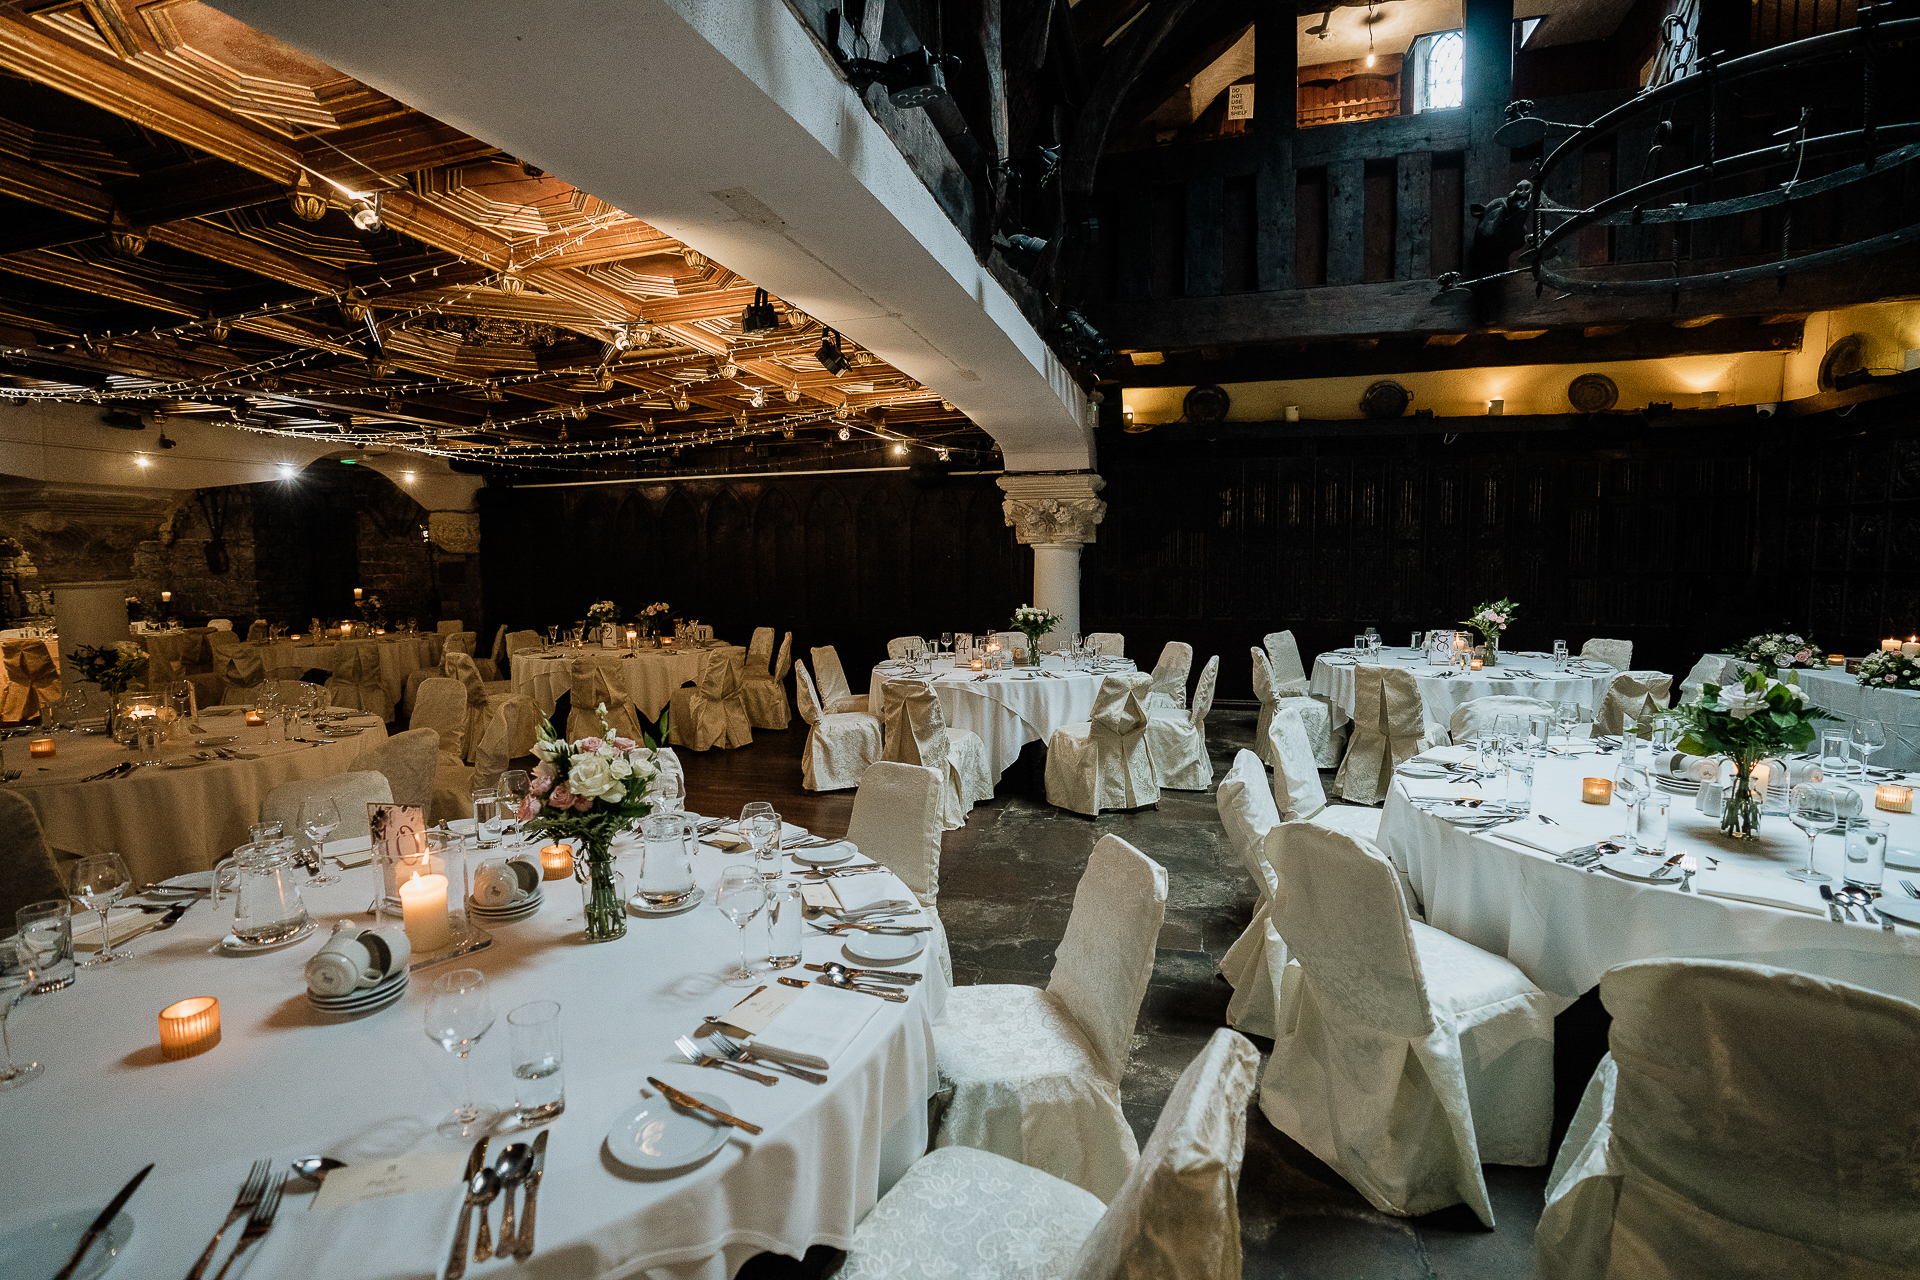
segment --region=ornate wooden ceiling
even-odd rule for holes
[[[623,211],[418,112],[194,0],[19,0],[0,9],[0,397],[109,400],[171,413],[229,416],[255,429],[342,434],[343,442],[557,464],[745,438],[803,440],[853,432],[985,452],[992,443],[935,395],[851,343],[841,343],[849,367],[838,376],[821,364],[822,326],[775,301],[782,327],[757,337],[741,332],[754,285]]]

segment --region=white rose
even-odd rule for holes
[[[565,785],[576,795],[605,800],[616,804],[625,791],[614,775],[609,764],[603,757],[595,755],[581,755],[573,760]]]
[[[627,759],[632,778],[649,783],[658,773],[658,768],[650,753],[641,749],[629,754]]]
[[[610,772],[614,778],[624,780],[632,775],[632,767],[624,757],[616,756],[609,761]]]
[[[1744,689],[1727,688],[1721,691],[1720,700],[1734,720],[1743,720],[1762,706],[1764,699],[1764,691],[1750,693]]]

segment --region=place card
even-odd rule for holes
[[[816,911],[837,912],[841,909],[841,904],[830,883],[818,881],[801,883],[803,907]]]
[[[330,855],[333,862],[342,869],[353,869],[370,864],[374,856],[371,845],[363,848],[343,851]]]
[[[468,1152],[453,1150],[410,1155],[379,1161],[353,1163],[329,1172],[314,1200],[315,1207],[332,1209],[365,1200],[424,1191],[435,1191],[460,1187]]]
[[[759,1034],[784,1010],[802,995],[802,989],[770,983],[735,1005],[724,1018],[724,1024],[750,1036]]]
[[[751,847],[751,842],[734,831],[717,831],[700,836],[700,843],[726,852],[732,852]]]

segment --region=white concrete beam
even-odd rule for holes
[[[1011,470],[1076,470],[1094,465],[1084,396],[1007,295],[983,268],[895,147],[789,10],[775,0],[440,0],[213,0],[215,7],[319,58],[380,90],[548,171],[665,231],[831,326],[948,399],[996,439]]]

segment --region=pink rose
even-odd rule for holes
[[[533,796],[544,796],[554,788],[554,779],[549,776],[542,775],[534,777],[530,789]]]
[[[638,744],[633,740],[621,736],[617,736],[612,739],[613,744],[618,751],[627,752],[636,748]]]
[[[572,806],[575,811],[584,813],[590,810],[594,800],[590,797],[581,796],[575,799]]]
[[[575,753],[596,753],[605,745],[604,740],[596,736],[591,736],[581,740],[575,744]]]
[[[531,819],[537,810],[538,804],[534,796],[530,795],[522,799],[516,814],[516,820],[523,821]]]
[[[1896,682],[1896,676],[1892,674],[1889,674],[1882,677],[1884,682],[1891,684]]]
[[[1803,649],[1794,654],[1794,661],[1803,664],[1809,660],[1812,652],[1808,649]]]
[[[563,782],[552,787],[551,792],[548,797],[548,803],[558,809],[565,809],[573,806],[575,798],[570,790]]]

